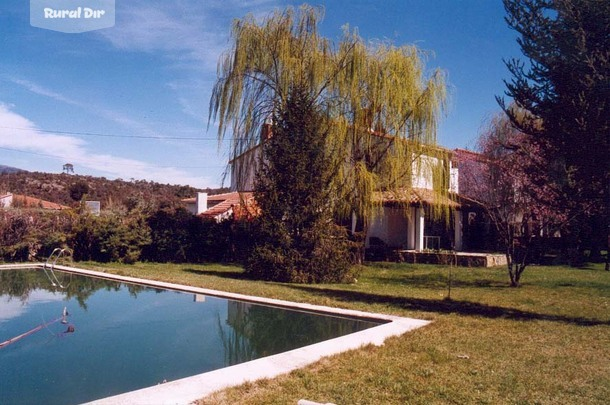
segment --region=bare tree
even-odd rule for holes
[[[482,205],[495,227],[501,243],[504,247],[511,286],[519,286],[522,273],[530,263],[541,238],[557,232],[566,221],[566,216],[562,211],[561,195],[552,182],[548,181],[544,167],[547,163],[537,143],[531,142],[529,136],[515,129],[504,114],[499,114],[492,119],[486,129],[481,133],[478,143],[479,154],[472,157],[470,164],[461,166],[466,170],[461,170],[460,175],[465,177],[464,182],[469,187],[462,191]]]

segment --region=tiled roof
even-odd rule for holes
[[[28,208],[39,208],[51,210],[61,210],[70,209],[70,207],[40,199],[24,195],[13,194],[13,205],[22,206]]]
[[[208,196],[208,205],[212,202],[217,202],[217,203],[199,215],[203,217],[214,218],[220,215],[227,214],[231,210],[236,217],[242,218],[250,216],[257,216],[257,210],[255,206],[253,193],[249,192],[230,192],[232,193],[227,193]]]
[[[453,161],[458,163],[466,161],[474,161],[481,162],[485,161],[485,157],[481,153],[469,150],[468,149],[456,148],[453,152]]]
[[[380,202],[385,205],[409,204],[410,205],[432,205],[440,202],[440,204],[448,206],[452,208],[457,208],[467,201],[455,193],[451,193],[447,196],[439,196],[435,194],[433,190],[418,188],[414,188],[409,190],[404,189],[396,191],[391,191],[377,192],[374,197],[376,201]]]

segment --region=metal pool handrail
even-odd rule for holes
[[[58,286],[63,289],[65,288],[61,283],[56,276],[54,272],[54,268],[58,260],[64,253],[72,255],[72,250],[68,248],[55,248],[50,255],[46,261],[43,267],[43,271],[54,287]]]

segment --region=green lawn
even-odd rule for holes
[[[265,404],[269,403],[294,404],[301,398],[339,404],[423,404],[438,403],[607,404],[610,397],[610,272],[605,272],[600,264],[581,269],[562,267],[529,267],[524,274],[522,288],[508,288],[508,278],[503,268],[489,269],[453,268],[451,299],[447,299],[449,267],[431,265],[379,264],[364,267],[357,283],[349,285],[290,285],[251,281],[244,278],[239,267],[216,265],[185,265],[139,264],[131,266],[81,263],[82,267],[100,269],[121,274],[261,296],[433,320],[432,324],[400,337],[388,339],[382,347],[371,346],[324,359],[308,367],[278,378],[244,385],[218,393],[201,400],[201,404],[232,403]]]

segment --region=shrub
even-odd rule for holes
[[[272,281],[302,283],[328,283],[351,282],[355,277],[350,259],[351,243],[348,239],[346,230],[332,222],[327,222],[316,225],[303,236],[303,243],[297,248],[289,242],[275,243],[271,241],[255,246],[246,263],[246,273],[254,278]]]
[[[260,210],[254,239],[255,246],[246,265],[246,272],[253,277],[269,280],[305,283],[340,282],[350,278],[349,246],[345,230],[335,225],[332,219],[332,204],[328,201],[333,194],[331,178],[333,167],[332,157],[327,154],[325,119],[304,85],[289,88],[288,98],[275,114],[271,131],[272,135],[264,144],[261,168],[256,174],[255,195]]]
[[[131,264],[140,258],[142,247],[149,243],[150,237],[150,232],[143,218],[137,215],[122,218],[118,215],[113,213],[107,213],[98,217],[86,213],[81,215],[74,227],[69,243],[74,251],[74,260],[90,260],[102,262],[116,261]]]
[[[243,262],[251,243],[249,222],[230,219],[218,223],[214,220],[191,215],[183,208],[169,210],[163,209],[156,212],[147,219],[147,223],[151,231],[151,242],[143,249],[142,260],[161,262],[187,262],[191,263],[216,262]]]
[[[150,243],[144,247],[142,258],[144,260],[159,262],[177,262],[175,263],[187,262],[189,258],[188,252],[193,239],[192,236],[193,228],[191,225],[194,217],[189,212],[182,208],[171,210],[163,209],[159,210],[146,219],[147,224],[150,229]]]
[[[30,210],[11,209],[11,210],[0,210],[0,258],[5,261],[45,260],[55,247],[65,246],[66,236],[72,225],[74,218],[69,212],[53,212]]]

